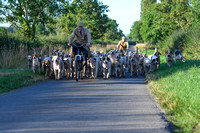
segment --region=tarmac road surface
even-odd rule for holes
[[[166,133],[170,132],[169,123],[164,120],[163,114],[152,97],[148,89],[143,77],[135,78],[129,78],[128,76],[125,78],[112,78],[108,80],[98,79],[85,79],[78,82],[74,80],[68,80],[64,79],[59,81],[51,80],[39,83],[32,86],[22,88],[9,93],[0,95],[0,133]]]

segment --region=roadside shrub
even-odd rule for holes
[[[163,53],[169,49],[173,51],[180,46],[184,46],[186,44],[184,43],[186,39],[187,32],[183,30],[179,30],[174,32],[173,31],[172,35],[171,35],[160,41],[159,41],[157,45],[161,52],[163,52]]]
[[[176,50],[175,49],[180,47],[180,49],[187,58],[198,59],[200,58],[200,31],[200,23],[198,23],[195,25],[189,30],[188,31],[182,30],[175,31],[173,34],[158,42],[157,46],[162,53],[163,53],[169,49],[172,51]]]

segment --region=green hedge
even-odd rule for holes
[[[6,29],[0,28],[0,49],[17,49],[22,45],[29,49],[32,47],[36,48],[34,47],[48,46],[66,45],[68,42],[68,40],[66,36],[59,35],[53,36],[38,36],[33,40],[32,40],[29,38],[28,38],[16,33],[9,33]]]
[[[33,40],[32,40],[29,38],[23,36],[17,33],[9,33],[5,28],[1,28],[0,26],[0,49],[17,49],[22,45],[29,49],[33,48],[47,46],[45,47],[54,46],[66,46],[68,43],[69,36],[63,35],[51,35],[47,36],[41,35],[37,35],[35,39]],[[118,42],[118,40],[114,41],[110,40],[96,39],[98,40],[92,40],[92,44],[99,44],[103,45],[112,44],[117,44]]]
[[[180,50],[183,52],[184,56],[188,57],[186,58],[199,59],[200,57],[200,31],[200,23],[198,24],[197,24],[189,30],[188,31],[184,30],[180,30],[176,31],[171,35],[167,37],[161,41],[158,42],[157,46],[161,52],[165,52],[169,49],[173,51],[180,46],[181,46]]]

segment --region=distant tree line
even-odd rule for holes
[[[27,37],[34,39],[41,35],[57,35],[59,34],[66,35],[68,38],[79,21],[83,21],[86,27],[91,30],[92,38],[95,39],[115,40],[120,38],[124,35],[122,30],[119,29],[116,20],[111,19],[105,14],[109,11],[108,6],[97,0],[72,0],[74,1],[68,0],[11,0],[7,1],[0,1],[0,14],[2,14],[1,19],[0,17],[0,22],[8,22],[14,26],[15,26],[17,32]]]
[[[187,31],[188,30],[198,23],[199,23],[200,17],[200,1],[198,0],[160,0],[159,4],[156,0],[142,0],[141,3],[141,19],[133,24],[130,31],[129,38],[133,39],[137,41],[152,43],[156,43],[160,40],[162,40],[169,36],[174,32],[178,30],[183,30]]]

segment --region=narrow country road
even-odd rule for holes
[[[88,79],[78,82],[74,80],[65,80],[58,81],[52,80],[39,83],[32,86],[22,88],[6,94],[0,95],[0,133],[164,133],[171,132],[168,127],[169,124],[163,118],[162,112],[160,110],[157,106],[148,89],[143,77],[135,78],[130,78],[112,78],[109,80],[98,79],[94,80]]]

